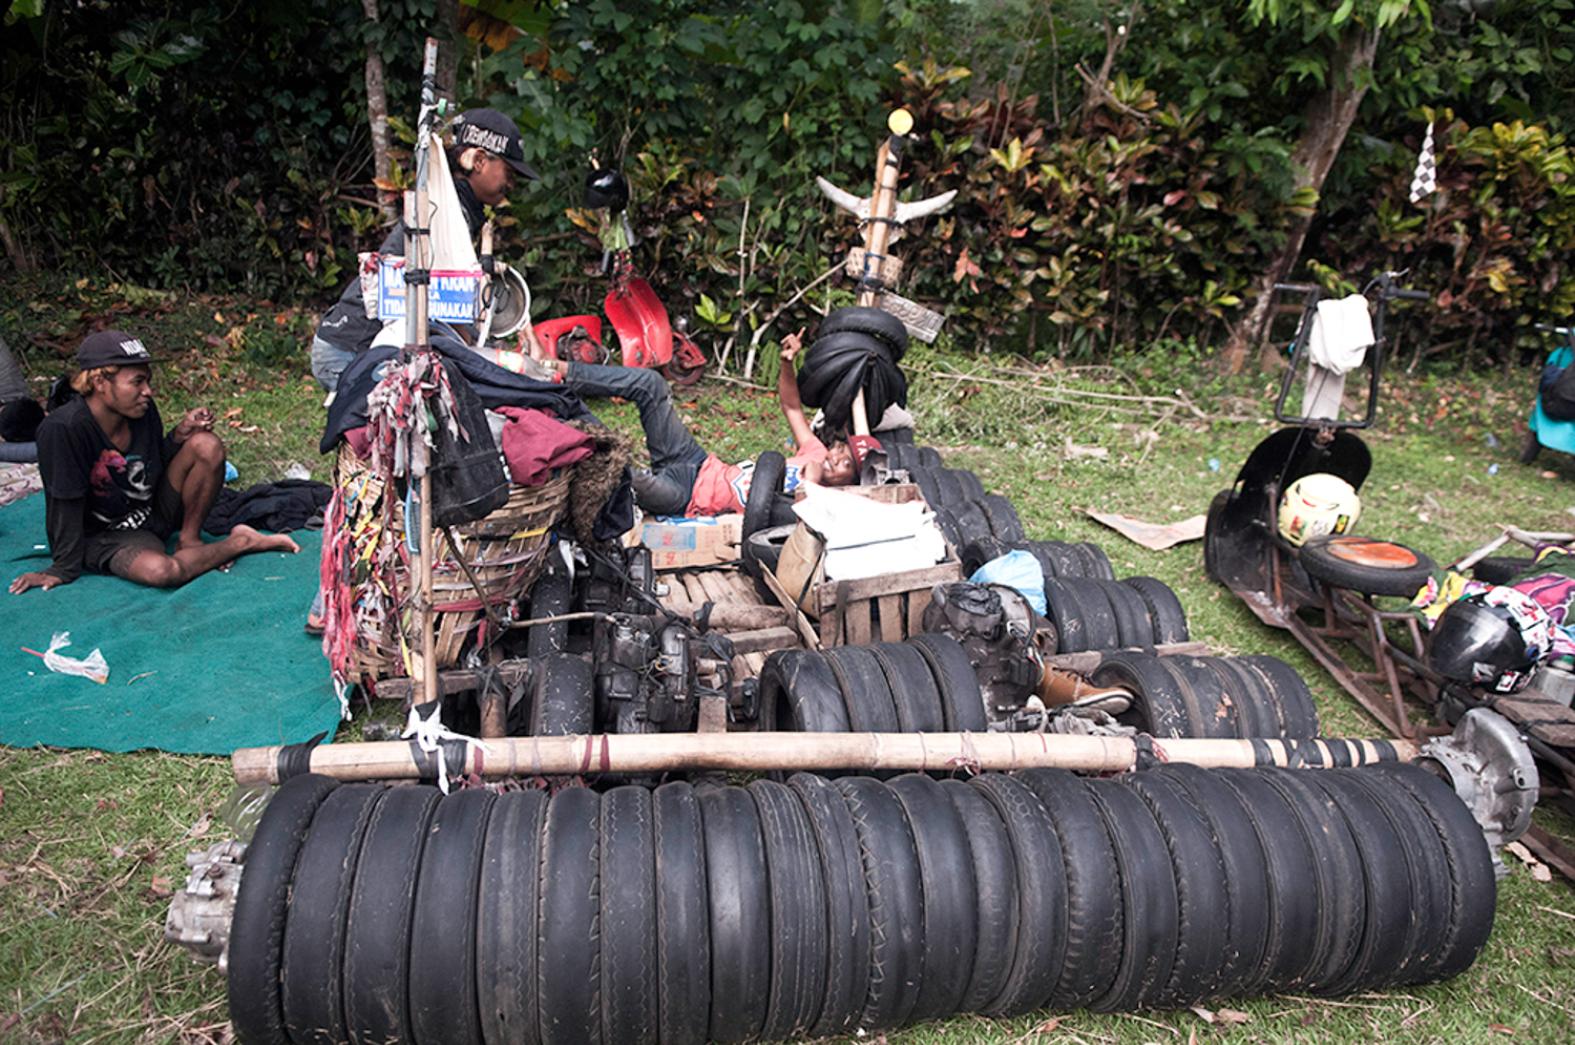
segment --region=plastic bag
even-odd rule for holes
[[[971,583],[1004,585],[1018,591],[1041,616],[1047,612],[1043,572],[1037,559],[1031,553],[1021,550],[1014,550],[980,566],[969,579]]]
[[[106,684],[109,672],[107,664],[99,649],[95,648],[87,657],[79,659],[62,655],[57,651],[70,645],[70,632],[60,632],[54,634],[43,658],[46,668],[55,672],[87,678],[100,684]]]

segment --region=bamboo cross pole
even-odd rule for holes
[[[706,770],[737,771],[901,770],[974,772],[1053,767],[1085,772],[1125,772],[1139,765],[1140,743],[1132,737],[1015,733],[707,733],[496,738],[483,741],[453,741],[447,763],[454,775],[497,778]],[[1417,757],[1417,745],[1403,740],[1164,739],[1151,741],[1157,760],[1216,767],[1361,765],[1381,761],[1410,761]],[[436,773],[436,755],[424,755],[404,741],[319,745],[308,752],[276,746],[240,749],[231,756],[234,779],[243,784],[281,782],[280,763],[345,780],[431,779]]]

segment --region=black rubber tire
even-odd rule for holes
[[[1365,767],[1344,774],[1372,800],[1385,817],[1398,842],[1397,851],[1404,861],[1408,891],[1405,912],[1408,923],[1398,962],[1373,985],[1413,984],[1427,979],[1425,970],[1443,951],[1451,923],[1452,885],[1448,857],[1432,820],[1408,792],[1396,787],[1388,778]]]
[[[897,732],[901,729],[890,685],[880,663],[865,647],[843,647],[828,648],[822,654],[837,680],[851,732]]]
[[[775,574],[783,547],[797,525],[773,526],[757,531],[744,540],[741,547],[741,557],[746,569],[753,576],[759,576],[759,571],[763,569]]]
[[[532,663],[530,729],[531,736],[559,736],[591,734],[594,730],[594,671],[589,661],[569,653],[554,653]]]
[[[1100,687],[1113,686],[1128,690],[1132,695],[1132,706],[1117,719],[1155,737],[1170,738],[1189,736],[1191,729],[1185,699],[1174,675],[1164,668],[1157,656],[1139,651],[1121,651],[1104,657],[1090,677],[1093,684]]]
[[[1368,539],[1342,536],[1313,538],[1301,547],[1298,556],[1299,563],[1309,576],[1330,586],[1345,588],[1366,594],[1412,598],[1437,569],[1428,556],[1414,549],[1406,548],[1416,559],[1416,563],[1402,567],[1387,568],[1351,562],[1337,556],[1330,551],[1331,541],[1359,541]]]
[[[290,892],[281,957],[281,998],[284,1029],[291,1042],[321,1042],[330,1045],[344,1040],[342,963],[351,889],[363,838],[372,814],[387,789],[376,784],[350,784],[332,790],[317,809],[297,859]]]
[[[965,577],[970,577],[983,565],[1008,553],[1010,549],[1001,541],[994,536],[985,538],[977,538],[963,543],[958,549],[958,556]]]
[[[1440,915],[1448,925],[1443,944],[1431,962],[1421,963],[1412,982],[1428,982],[1453,978],[1473,964],[1491,934],[1496,907],[1497,881],[1489,848],[1479,825],[1455,793],[1440,779],[1417,764],[1383,763],[1370,767],[1404,789],[1431,820],[1446,853],[1452,899],[1448,909]]]
[[[1061,846],[1053,821],[1032,790],[1015,778],[991,772],[968,781],[992,802],[1007,829],[1013,852],[1018,883],[1018,929],[1011,968],[1002,991],[981,1009],[986,1015],[1014,1016],[1041,1008],[1049,1001],[1060,977],[1065,956],[1067,936],[1067,890]]]
[[[1153,627],[1147,605],[1133,589],[1116,581],[1093,581],[1105,596],[1115,614],[1119,648],[1152,648],[1155,644]]]
[[[958,527],[956,519],[951,509],[944,505],[938,505],[934,502],[929,502],[934,515],[935,524],[949,548],[954,550],[959,548],[967,542]]]
[[[1087,785],[1109,831],[1118,868],[1118,881],[1124,913],[1120,965],[1106,992],[1090,1004],[1095,1011],[1126,1011],[1158,1001],[1168,985],[1176,956],[1179,928],[1179,905],[1176,883],[1164,837],[1151,810],[1132,789],[1112,780],[1090,780]]]
[[[1047,577],[1044,582],[1047,608],[1046,617],[1056,630],[1056,653],[1074,653],[1088,650],[1084,607],[1078,592],[1072,588],[1073,580]]]
[[[585,787],[571,787],[558,791],[549,802],[543,838],[538,939],[537,989],[540,1035],[542,1044],[601,1043],[602,1003],[600,900],[600,841],[601,801],[596,794]]]
[[[495,793],[484,789],[458,791],[442,800],[428,825],[416,887],[410,937],[420,956],[411,963],[408,980],[409,1005],[414,1041],[424,1043],[453,1042],[462,1045],[480,1045],[482,1040],[476,986],[477,916],[483,849]]]
[[[1231,726],[1215,713],[1221,710],[1217,703],[1217,695],[1211,696],[1207,688],[1200,694],[1199,689],[1194,686],[1191,673],[1183,669],[1175,657],[1166,656],[1157,658],[1160,669],[1171,674],[1186,711],[1187,726],[1183,736],[1198,738],[1215,738],[1230,737]]]
[[[1065,586],[1073,589],[1083,611],[1084,636],[1087,651],[1113,651],[1122,648],[1115,612],[1098,579],[1089,577],[1083,577],[1060,582]]]
[[[924,954],[920,996],[910,1017],[915,1021],[950,1016],[959,1009],[968,981],[957,972],[971,967],[975,959],[979,932],[972,854],[961,815],[937,782],[923,774],[904,774],[888,784],[904,806],[917,849],[923,890]]]
[[[924,951],[923,892],[917,850],[902,804],[892,790],[880,781],[863,777],[845,777],[836,781],[857,830],[871,929],[870,976],[859,1026],[868,1032],[906,1025],[919,998]]]
[[[764,1023],[771,977],[770,902],[767,866],[756,805],[744,788],[728,787],[696,789],[704,825],[711,968],[709,1040],[720,1042],[738,1042],[757,1038]]]
[[[1207,821],[1224,869],[1223,880],[1227,899],[1222,911],[1227,924],[1225,949],[1212,993],[1225,998],[1243,993],[1243,986],[1254,978],[1262,964],[1269,923],[1269,887],[1267,862],[1259,836],[1239,795],[1214,772],[1186,764],[1171,764],[1162,771],[1185,788],[1195,807]]]
[[[1181,643],[1189,641],[1189,632],[1185,612],[1174,591],[1163,582],[1151,577],[1127,577],[1120,582],[1134,590],[1148,606],[1155,644]]]
[[[1243,736],[1240,719],[1227,687],[1225,677],[1203,658],[1188,656],[1163,657],[1165,665],[1181,674],[1195,697],[1201,718],[1194,726],[1194,736],[1229,739]]]
[[[956,477],[961,499],[977,501],[987,495],[982,482],[976,474],[970,470],[964,469],[949,469],[950,473]]]
[[[945,497],[939,478],[942,469],[916,466],[908,466],[908,470],[911,481],[918,486],[925,502],[932,510],[942,507]]]
[[[1137,792],[1150,807],[1170,855],[1178,903],[1178,928],[1174,961],[1167,985],[1143,1001],[1165,1008],[1188,1007],[1214,994],[1225,962],[1229,928],[1226,870],[1211,827],[1181,783],[1160,769],[1125,774],[1117,778]]]
[[[289,1041],[284,1024],[280,980],[289,896],[298,860],[315,813],[339,783],[332,778],[312,773],[291,778],[271,797],[247,850],[230,931],[231,945],[227,981],[231,1022],[238,1038],[244,1042],[285,1043]]]
[[[348,1040],[359,1045],[412,1040],[408,1009],[409,943],[418,873],[427,826],[442,797],[435,786],[393,787],[375,810],[363,842],[350,904],[343,969],[345,1020]]]
[[[1508,585],[1520,574],[1534,565],[1536,561],[1530,557],[1516,557],[1501,556],[1483,558],[1472,567],[1472,578],[1493,585]]]
[[[541,575],[531,589],[529,608],[532,618],[564,615],[569,612],[572,595],[571,583],[568,577],[556,571],[549,570]],[[527,657],[532,661],[539,661],[554,653],[562,653],[567,649],[569,626],[567,620],[536,626],[529,629],[527,640]]]
[[[857,829],[838,788],[821,777],[803,772],[787,780],[808,816],[825,890],[828,937],[826,976],[819,1015],[807,1036],[821,1038],[853,1031],[862,1013],[870,976],[871,929]]]
[[[1072,554],[1082,560],[1084,577],[1100,580],[1114,580],[1115,576],[1113,567],[1107,555],[1101,546],[1092,542],[1078,542],[1069,546]]]
[[[918,446],[920,464],[925,466],[937,468],[944,467],[942,455],[934,447],[926,446]]]
[[[994,536],[989,520],[978,501],[973,499],[966,499],[953,502],[947,506],[954,521],[958,533],[963,543]]]
[[[541,878],[541,860],[548,796],[544,790],[532,789],[500,793],[490,815],[483,849],[478,911],[476,957],[478,1004],[483,1040],[489,1045],[532,1045],[539,1040],[537,981],[539,960],[537,924]]]
[[[785,650],[773,653],[767,660],[759,677],[759,690],[762,719],[773,730],[798,732],[848,732],[850,728],[845,695],[839,687],[839,681],[823,654],[804,650]]]
[[[1051,579],[1057,577],[1056,562],[1047,549],[1047,542],[1025,540],[1013,543],[1012,548],[1024,550],[1034,557],[1040,568],[1041,574],[1044,578]]]
[[[1001,495],[986,493],[978,502],[987,518],[994,534],[1001,541],[1010,543],[1024,540],[1025,536],[1024,530],[1015,508],[1010,501]]]
[[[1275,738],[1283,736],[1283,728],[1263,680],[1249,668],[1232,658],[1205,656],[1194,658],[1215,672],[1219,678],[1230,705],[1237,728],[1236,736],[1243,738]]]
[[[925,660],[934,678],[942,710],[943,728],[950,732],[982,732],[988,729],[988,718],[977,675],[964,647],[949,635],[935,633],[925,633],[910,638],[906,644],[916,649]]]
[[[1267,991],[1287,990],[1302,982],[1310,963],[1310,944],[1315,935],[1320,914],[1312,866],[1315,857],[1298,819],[1280,791],[1270,785],[1258,770],[1224,769],[1211,774],[1235,792],[1258,838],[1266,863],[1268,923],[1260,965],[1244,977],[1239,992],[1250,995]]]
[[[961,817],[968,838],[975,888],[975,919],[977,939],[974,961],[966,968],[965,985],[959,1005],[960,1011],[979,1011],[1002,992],[1011,971],[1018,930],[1018,910],[1016,862],[1007,830],[993,803],[978,790],[962,780],[950,779],[939,782]]]
[[[1401,839],[1373,794],[1352,779],[1352,771],[1342,769],[1303,773],[1303,781],[1328,796],[1345,821],[1360,858],[1365,917],[1362,925],[1355,927],[1360,934],[1352,959],[1344,970],[1315,988],[1321,994],[1340,996],[1381,985],[1403,963],[1410,923],[1415,914],[1412,908],[1409,875]]]
[[[749,491],[745,503],[740,537],[746,540],[751,535],[771,526],[773,501],[783,488],[786,470],[785,456],[778,451],[765,451],[757,458],[751,475]]]
[[[1338,980],[1355,958],[1366,916],[1361,857],[1343,816],[1329,795],[1305,779],[1306,773],[1287,769],[1267,768],[1258,771],[1290,801],[1303,825],[1314,854],[1311,870],[1317,893],[1319,918],[1315,935],[1303,941],[1310,953],[1305,989],[1319,990]]]
[[[1037,542],[1043,552],[1055,565],[1054,576],[1063,579],[1082,576],[1083,565],[1082,557],[1074,554],[1069,543],[1057,540]]]
[[[1310,739],[1321,735],[1316,707],[1311,694],[1303,678],[1286,662],[1270,655],[1250,655],[1238,659],[1242,664],[1259,673],[1263,678],[1276,704],[1286,737],[1294,739]]]
[[[618,786],[602,795],[599,828],[599,866],[601,1010],[602,1040],[609,1043],[656,1043],[658,1019],[657,897],[655,875],[654,817],[650,790],[642,786]]]
[[[711,956],[705,843],[700,804],[694,789],[686,782],[671,782],[656,788],[652,795],[656,895],[658,1022],[658,1039],[666,1045],[701,1045],[706,1039],[711,999]]]
[[[758,779],[747,786],[756,803],[765,850],[770,902],[771,977],[766,1016],[761,1035],[764,1040],[802,1039],[819,1016],[828,969],[828,933],[826,893],[811,825],[799,799],[785,784]]]
[[[906,328],[898,317],[881,309],[867,306],[844,306],[829,313],[817,327],[816,335],[817,339],[833,333],[852,331],[873,336],[886,345],[895,363],[900,361],[907,348],[909,336]]]
[[[924,465],[920,453],[920,447],[912,444],[894,441],[889,445],[883,437],[882,446],[886,453],[888,466],[893,469],[907,469]]]
[[[1058,769],[1022,770],[1015,775],[1034,792],[1053,822],[1063,859],[1068,915],[1065,953],[1061,971],[1049,1005],[1057,1011],[1085,1007],[1107,990],[1118,970],[1122,950],[1115,944],[1123,938],[1123,913],[1115,851],[1106,824],[1084,781],[1067,771]]]
[[[910,645],[898,643],[879,643],[867,648],[885,675],[896,712],[899,731],[906,733],[922,733],[941,732],[945,730],[945,718],[938,683],[923,654]],[[853,650],[859,647],[842,647]]]
[[[955,470],[942,468],[936,472],[937,484],[944,506],[955,510],[965,501],[970,499],[970,495],[961,478],[961,473]],[[987,526],[973,534],[977,536],[989,533]]]
[[[1214,581],[1223,583],[1221,569],[1229,550],[1226,545],[1222,530],[1224,513],[1229,504],[1233,492],[1231,488],[1218,492],[1211,501],[1206,514],[1204,541],[1204,558],[1205,574]]]

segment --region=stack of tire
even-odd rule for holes
[[[241,1042],[626,1043],[780,1040],[880,1031],[965,1012],[1008,1017],[1044,1008],[1131,1011],[1281,991],[1331,996],[1445,979],[1469,968],[1492,930],[1496,882],[1483,833],[1453,791],[1422,769],[1393,763],[1364,769],[1211,771],[1177,765],[1099,781],[1045,769],[938,782],[927,777],[825,779],[806,774],[739,787],[577,788],[502,792],[349,784],[310,774],[289,780],[274,797],[248,850],[229,942],[229,1013]]]
[[[798,385],[803,404],[823,410],[827,427],[834,431],[853,431],[852,407],[859,392],[863,392],[866,417],[871,426],[876,426],[889,405],[907,406],[907,382],[898,365],[906,350],[909,336],[900,319],[878,308],[847,307],[832,311],[817,327],[816,337],[805,354],[798,373]]]
[[[958,545],[959,557],[965,572],[970,575],[982,565],[1013,550],[1027,551],[1037,562],[1046,579],[1072,579],[1089,578],[1112,581],[1115,577],[1111,562],[1101,546],[1092,542],[1066,542],[1055,540],[1002,540],[991,535],[975,537]]]
[[[988,718],[977,677],[964,647],[950,636],[937,633],[913,636],[903,642],[831,647],[822,651],[786,650],[771,654],[759,675],[761,729],[800,732],[978,732],[988,729]]]
[[[1107,654],[1090,676],[1094,686],[1122,688],[1132,695],[1132,706],[1118,720],[1156,737],[1243,738],[1273,738],[1310,739],[1320,735],[1316,706],[1305,682],[1290,665],[1272,656],[1219,657],[1215,656],[1159,656],[1133,649]]]

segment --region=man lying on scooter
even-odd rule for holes
[[[753,462],[730,464],[702,448],[685,426],[673,404],[667,381],[656,371],[645,368],[599,365],[543,359],[539,347],[534,353],[543,365],[555,371],[568,387],[584,398],[622,398],[637,404],[651,463],[650,468],[636,471],[633,483],[637,504],[651,514],[705,516],[742,512],[749,492]],[[846,441],[834,441],[829,447],[813,434],[801,404],[794,362],[803,342],[801,332],[783,338],[778,384],[779,400],[797,449],[788,459],[784,489],[794,493],[804,482],[843,487],[857,481],[857,468]]]

